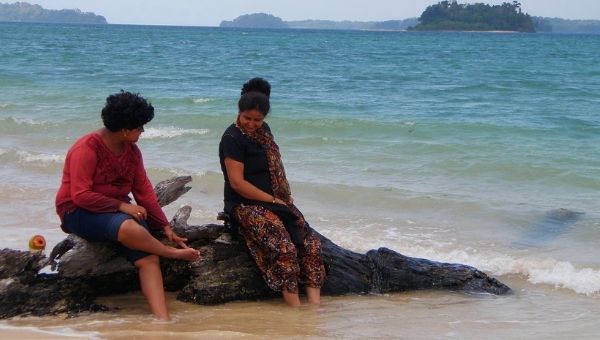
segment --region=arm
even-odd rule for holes
[[[229,157],[225,157],[224,162],[231,187],[243,197],[247,199],[272,203],[285,204],[281,199],[277,198],[270,194],[263,191],[244,179],[244,163],[235,160]]]
[[[136,149],[139,161],[137,165],[132,187],[132,193],[136,202],[142,209],[142,217],[148,220],[150,225],[161,227],[168,239],[176,243],[183,248],[189,248],[185,243],[188,239],[180,237],[174,233],[171,226],[158,202],[156,194],[148,177],[143,164],[143,160],[139,149]]]
[[[143,207],[143,218],[148,220],[149,225],[156,228],[170,225],[162,209],[158,203],[158,199],[145,170],[141,153],[139,149],[135,148],[136,157],[134,157],[137,161],[131,190],[136,203],[141,207]]]

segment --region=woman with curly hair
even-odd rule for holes
[[[284,301],[291,306],[299,306],[299,284],[306,286],[306,294],[309,304],[320,305],[320,289],[325,279],[325,272],[321,254],[321,243],[293,202],[290,189],[281,160],[278,146],[275,142],[268,124],[263,121],[270,110],[270,84],[262,78],[253,78],[244,84],[238,104],[238,115],[235,123],[228,127],[222,137],[219,147],[220,162],[225,181],[224,188],[225,211],[232,217],[232,222],[237,227],[268,286],[275,291],[281,291]]]
[[[61,221],[61,228],[67,233],[72,233],[91,242],[114,242],[121,253],[138,268],[141,288],[147,300],[152,314],[158,319],[165,320],[169,318],[167,309],[159,260],[159,256],[190,261],[199,259],[199,252],[185,245],[186,239],[175,234],[159,204],[155,193],[145,171],[141,152],[136,143],[144,129],[144,125],[154,118],[154,107],[138,94],[122,91],[107,97],[101,116],[105,127],[82,136],[69,150],[65,160],[61,185],[56,197],[56,209]],[[162,229],[166,236],[181,247],[181,249],[164,245],[150,234],[150,228]],[[130,192],[133,196],[136,204],[131,203]]]

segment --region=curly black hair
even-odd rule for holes
[[[249,92],[259,92],[269,97],[270,97],[271,86],[268,81],[260,77],[256,77],[249,80],[243,84],[241,91],[241,96]]]
[[[270,104],[269,97],[263,93],[256,91],[252,91],[243,94],[239,99],[238,104],[239,112],[250,110],[257,110],[265,116],[269,113],[270,109]]]
[[[133,93],[122,90],[118,93],[107,96],[105,105],[102,110],[101,117],[106,128],[113,132],[116,132],[122,129],[133,129],[138,128],[151,121],[154,117],[154,107],[144,98],[137,93]]]

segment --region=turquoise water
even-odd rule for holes
[[[30,235],[42,229],[51,243],[64,237],[57,228],[52,206],[66,150],[77,137],[100,126],[99,112],[107,95],[122,89],[138,92],[151,99],[157,113],[140,142],[151,177],[155,182],[177,174],[193,174],[195,188],[181,201],[192,206],[196,223],[211,223],[222,205],[222,177],[218,166],[217,145],[223,130],[234,120],[241,83],[252,77],[263,76],[272,83],[272,114],[267,118],[279,142],[296,201],[318,230],[343,246],[362,251],[384,245],[410,255],[474,265],[495,276],[519,278],[518,284],[596,299],[600,290],[600,254],[596,244],[600,234],[600,74],[600,35],[591,35],[260,30],[177,27],[43,25],[45,24],[0,24],[0,178],[3,239],[0,246],[24,249]],[[560,208],[577,213],[577,221],[546,225],[548,213]]]

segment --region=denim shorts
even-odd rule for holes
[[[127,214],[119,212],[103,213],[95,213],[81,208],[77,208],[72,212],[65,214],[63,220],[63,226],[72,233],[90,242],[111,242],[116,243],[118,252],[124,255],[132,263],[151,254],[131,249],[124,246],[118,241],[118,233],[122,223],[128,219],[133,219],[133,217]],[[140,221],[141,226],[150,231],[146,221]]]

